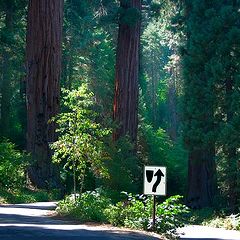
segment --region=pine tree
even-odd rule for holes
[[[230,208],[233,211],[237,209],[237,200],[239,196],[239,179],[240,175],[239,168],[239,154],[240,140],[239,133],[240,129],[239,125],[240,121],[239,110],[240,95],[239,91],[240,83],[239,79],[240,69],[239,63],[240,51],[239,47],[240,45],[240,14],[238,10],[240,6],[240,1],[223,1],[221,8],[219,10],[219,23],[221,27],[219,30],[220,33],[216,42],[218,65],[216,71],[219,80],[218,87],[218,108],[217,117],[219,128],[219,132],[217,144],[222,171],[221,173],[226,176],[221,182],[225,185],[228,202]]]
[[[215,151],[215,124],[214,120],[215,100],[216,96],[215,89],[216,80],[212,72],[212,66],[215,61],[214,57],[216,53],[214,43],[217,35],[214,29],[217,22],[218,17],[216,12],[218,7],[217,1],[212,1],[208,0],[204,1],[195,0],[195,1],[185,1],[185,14],[186,20],[185,24],[186,44],[185,49],[183,49],[183,66],[184,88],[183,112],[184,135],[185,143],[189,153],[188,160],[188,185],[187,202],[191,207],[196,208],[208,206],[212,206],[216,190],[216,174]]]

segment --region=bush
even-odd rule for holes
[[[132,194],[128,194],[128,199],[124,202],[120,202],[115,205],[111,205],[105,212],[110,223],[116,226],[123,226],[138,229],[143,229],[148,230],[152,225],[152,198],[141,195],[133,196]],[[164,202],[162,204],[158,204],[156,208],[156,221],[155,230],[160,233],[175,233],[176,228],[184,226],[185,217],[189,210],[186,206],[180,203],[182,196],[174,196],[169,198]]]
[[[106,197],[100,189],[83,193],[75,202],[73,196],[66,197],[65,200],[59,202],[56,211],[62,215],[74,217],[76,219],[83,221],[89,221],[108,222],[115,226],[122,226],[135,229],[140,229],[149,230],[152,226],[152,209],[153,211],[152,197],[141,195],[135,195],[123,192],[127,197],[126,201],[122,201],[112,205],[110,198]],[[189,210],[186,206],[180,203],[182,196],[174,196],[169,198],[161,204],[158,204],[156,208],[156,220],[155,231],[159,233],[175,233],[176,228],[184,226],[185,217]]]
[[[166,232],[175,233],[176,229],[184,226],[184,221],[185,223],[187,219],[186,218],[188,212],[189,214],[189,209],[184,205],[179,202],[182,198],[182,197],[178,195],[169,198],[161,204],[160,203],[157,207],[156,214],[157,215],[156,220],[156,230],[157,232],[161,232],[168,233]]]
[[[94,191],[88,191],[84,193],[83,193],[77,198],[75,203],[73,196],[69,196],[67,197],[62,201],[58,202],[57,212],[61,214],[61,215],[70,216],[75,218],[81,221],[89,221],[106,222],[107,220],[104,211],[111,203],[110,199],[100,194],[100,190],[98,189]]]
[[[24,184],[26,179],[25,176],[25,170],[28,164],[28,159],[27,155],[17,150],[16,151],[15,145],[7,140],[3,140],[0,144],[0,186],[6,189],[21,188]]]

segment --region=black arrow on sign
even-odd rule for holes
[[[157,178],[157,179],[153,186],[152,191],[152,192],[156,192],[157,186],[159,185],[161,181],[161,177],[164,177],[164,175],[160,169],[153,175],[158,177]]]

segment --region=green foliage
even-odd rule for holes
[[[16,143],[19,147],[23,148],[24,144],[25,136],[23,131],[25,122],[24,115],[25,117],[25,110],[24,106],[25,96],[23,96],[23,80],[25,75],[25,71],[23,67],[25,44],[26,23],[24,15],[26,12],[27,0],[10,0],[8,1],[1,1],[0,6],[0,52],[2,65],[1,72],[0,88],[1,100],[0,136],[7,138]]]
[[[192,211],[189,223],[194,224],[209,226],[213,227],[222,228],[229,230],[240,230],[240,218],[239,214],[233,214],[229,215],[221,209],[220,211],[216,211],[215,209],[211,208],[202,208],[204,209],[196,210]]]
[[[27,155],[17,150],[15,145],[7,140],[2,140],[0,143],[0,185],[2,188],[9,189],[19,188],[25,185],[26,177],[25,175],[27,166],[28,166],[29,160]]]
[[[143,195],[134,195],[130,193],[122,192],[125,196],[126,199],[113,205],[111,200],[102,189],[97,189],[94,191],[90,191],[83,193],[75,202],[72,195],[67,197],[58,203],[57,212],[62,215],[72,217],[81,221],[88,221],[109,222],[115,226],[122,226],[135,229],[143,229],[148,230],[152,225],[152,215],[153,205],[152,197],[148,197]],[[182,196],[172,196],[161,204],[157,204],[156,211],[156,226],[155,230],[159,233],[174,233],[177,227],[182,227],[186,221],[186,217],[189,212],[189,209],[181,203]]]
[[[148,124],[142,123],[139,129],[139,157],[144,165],[156,165],[165,166],[169,169],[168,174],[169,184],[168,191],[171,195],[180,193],[183,194],[185,193],[186,184],[187,168],[187,154],[182,145],[181,141],[175,142],[171,141],[169,137],[166,132],[161,128],[155,130],[152,126]]]
[[[68,110],[67,112],[59,114],[55,119],[55,121],[58,126],[57,131],[59,134],[58,140],[51,145],[52,149],[54,150],[53,161],[57,163],[62,163],[65,170],[68,169],[77,173],[81,186],[83,183],[87,168],[97,176],[106,176],[107,173],[102,161],[104,152],[103,138],[111,132],[108,129],[102,128],[100,124],[96,122],[97,113],[93,108],[93,94],[87,91],[87,86],[82,84],[82,87],[77,90],[69,91],[65,91],[64,104]]]
[[[102,109],[102,113],[101,117],[103,123],[107,122],[107,124],[111,120],[112,116],[112,109],[114,90],[113,92],[114,86],[114,80],[115,68],[114,70],[115,62],[115,46],[112,37],[110,33],[103,29],[96,29],[94,36],[95,39],[94,44],[90,51],[90,68],[88,74],[89,87],[94,93],[96,97],[98,105]]]
[[[218,182],[221,195],[228,199],[228,204],[233,210],[238,208],[239,184],[239,168],[238,164],[239,154],[239,108],[239,76],[240,69],[238,60],[240,55],[238,40],[240,36],[238,3],[222,1],[209,1],[199,5],[199,1],[185,2],[185,8],[189,14],[185,15],[185,31],[186,37],[185,48],[182,52],[183,73],[184,79],[183,124],[183,133],[186,146],[189,151],[189,156],[193,156],[195,151],[200,154],[195,154],[193,161],[197,161],[202,162],[206,160],[206,153],[211,149],[210,157],[213,164],[217,163],[218,177]],[[212,175],[215,176],[214,169],[211,169]],[[194,173],[189,175],[196,176]]]
[[[42,190],[30,190],[26,188],[22,187],[17,189],[12,190],[0,189],[0,203],[10,203],[15,204],[24,203],[43,202],[50,201],[54,201],[58,199],[59,199],[59,193],[58,193],[53,190],[51,192],[47,192]]]
[[[204,209],[193,210],[191,213],[191,217],[190,215],[189,221],[191,224],[195,224],[200,225],[205,221],[208,221],[216,217],[217,215],[214,209],[212,208],[202,208]]]
[[[67,197],[63,200],[58,203],[58,206],[56,210],[59,214],[67,216],[70,216],[81,221],[89,221],[106,222],[106,216],[104,212],[105,209],[109,206],[111,202],[110,199],[101,194],[101,190],[99,189],[94,190],[96,191],[92,191],[84,192],[80,197],[79,196],[75,202],[72,195]]]
[[[183,227],[185,222],[187,222],[187,218],[189,211],[189,210],[186,206],[181,203],[182,196],[177,195],[171,197],[166,200],[161,204],[158,205],[157,208],[156,231],[158,232],[171,233],[175,233],[176,229],[180,227]]]
[[[123,192],[127,197],[127,199],[123,201],[119,202],[114,205],[109,206],[105,211],[108,217],[108,220],[112,225],[117,226],[124,226],[137,229],[147,229],[147,227],[151,213],[152,208],[150,199],[151,198],[147,199],[142,196],[136,195],[136,196],[130,193]]]
[[[111,205],[106,211],[108,218],[110,223],[116,226],[123,226],[138,229],[147,229],[151,228],[152,224],[152,213],[153,207],[152,198],[141,195],[135,196],[131,194],[127,194],[128,198],[126,201],[120,202],[115,205]],[[180,203],[182,197],[178,196],[172,196],[165,201],[161,204],[157,204],[156,211],[156,221],[155,230],[159,233],[174,233],[177,228],[183,226],[186,221],[186,215],[190,210],[184,205]]]
[[[139,164],[139,161],[135,154],[133,154],[133,145],[128,137],[122,137],[116,142],[109,145],[107,150],[108,152],[108,159],[105,163],[109,173],[109,178],[103,182],[104,186],[118,192],[125,191],[137,192],[139,189],[139,172],[141,172],[141,168]]]

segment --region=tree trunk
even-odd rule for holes
[[[138,118],[138,91],[139,69],[139,54],[140,32],[140,24],[141,4],[141,0],[134,0],[124,1],[122,0],[120,5],[123,10],[122,16],[120,18],[119,30],[118,35],[118,41],[116,61],[115,86],[115,90],[113,112],[113,119],[118,125],[113,134],[113,139],[116,140],[123,136],[129,135],[132,142],[136,143],[137,134]],[[128,22],[125,20],[129,17],[131,13],[135,13],[135,18],[133,22]]]
[[[27,149],[31,154],[35,162],[29,170],[29,176],[33,184],[41,188],[46,188],[57,185],[57,180],[56,171],[51,162],[51,151],[48,144],[56,140],[55,125],[48,121],[58,113],[59,105],[59,86],[61,67],[61,40],[62,30],[63,4],[63,0],[30,0],[28,8],[27,39],[26,55],[27,59],[27,78],[26,82],[27,106]]]
[[[192,209],[197,209],[213,205],[213,198],[215,194],[216,190],[216,169],[215,162],[214,158],[215,154],[214,146],[207,148],[209,149],[195,150],[191,151],[189,155],[188,168],[188,190],[187,203]]]

